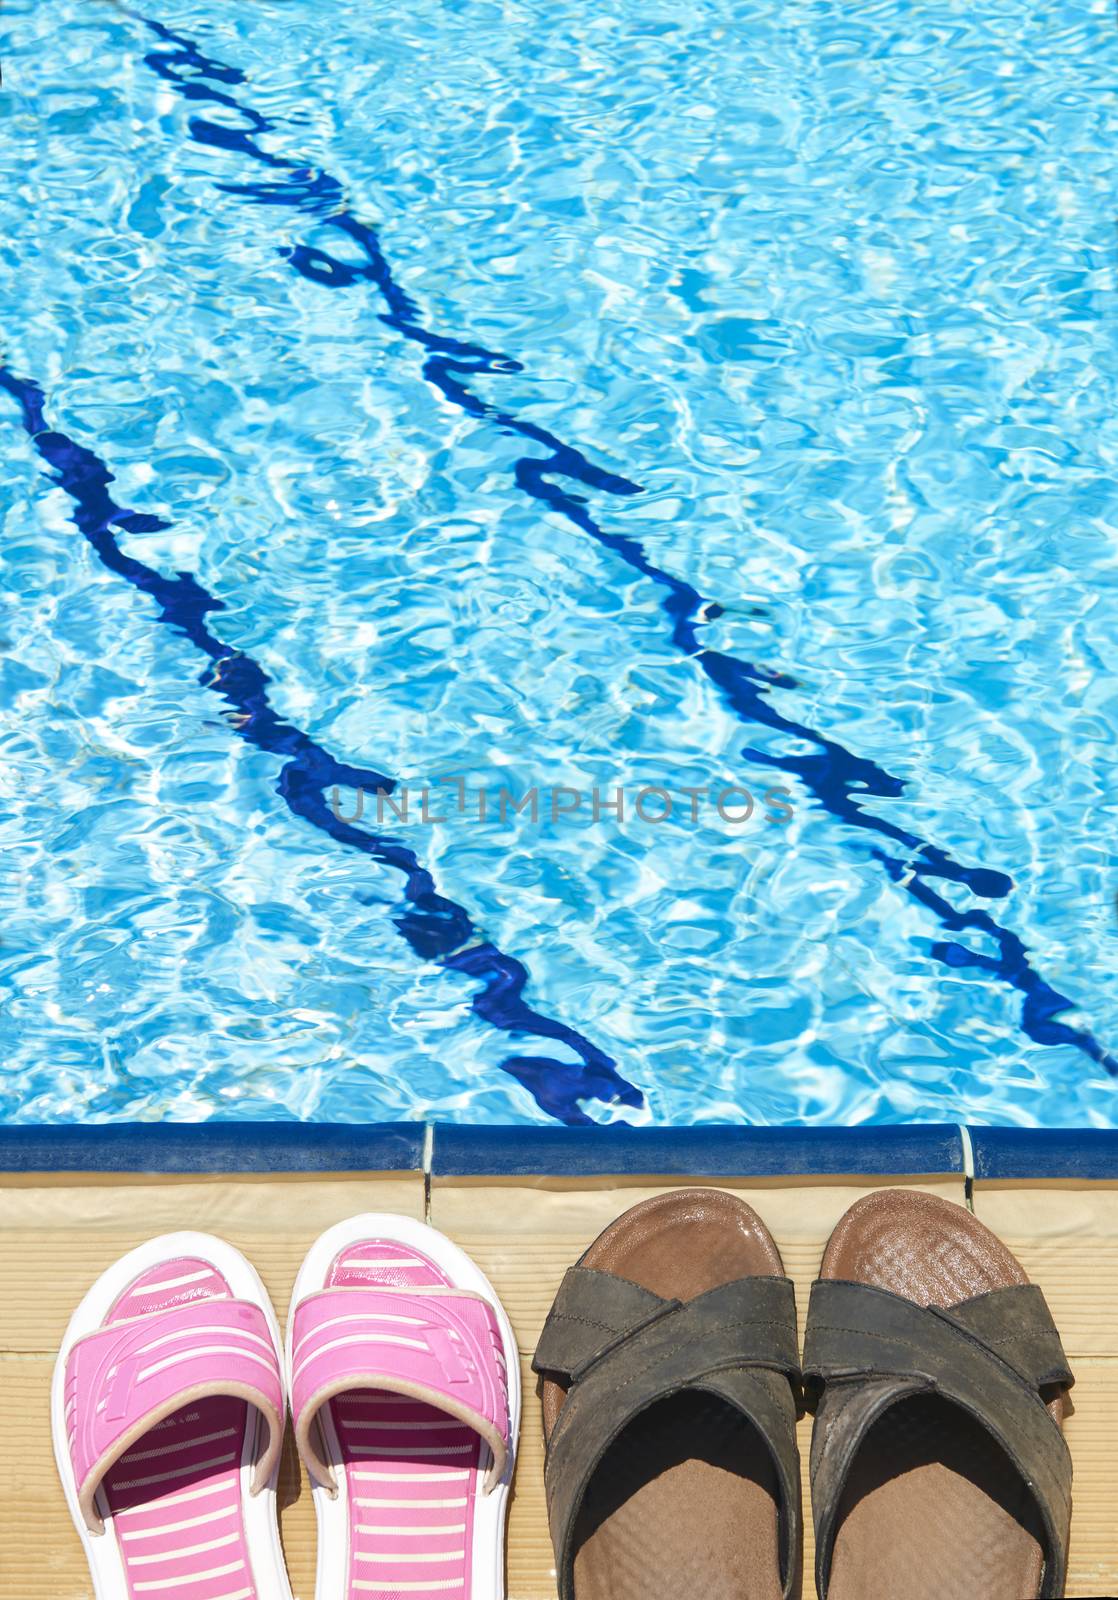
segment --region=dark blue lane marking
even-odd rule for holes
[[[463,380],[471,376],[522,371],[522,364],[509,356],[432,332],[423,325],[418,307],[397,282],[373,228],[359,220],[349,208],[341,184],[329,174],[265,152],[252,137],[280,125],[235,98],[227,89],[246,82],[244,72],[205,55],[191,39],[121,6],[174,50],[147,53],[145,63],[189,101],[219,105],[244,117],[247,126],[237,130],[195,115],[188,123],[194,141],[246,156],[275,173],[273,182],[217,183],[218,189],[263,205],[287,206],[316,215],[320,226],[341,232],[363,252],[365,263],[355,265],[303,244],[280,252],[304,279],[327,288],[346,288],[361,282],[373,283],[389,309],[377,319],[426,351],[423,374],[454,406],[548,450],[547,457],[523,456],[515,464],[515,481],[527,495],[556,511],[665,592],[661,607],[672,624],[672,643],[698,665],[743,723],[755,723],[814,746],[807,754],[772,755],[747,745],[740,753],[748,759],[796,777],[834,818],[903,847],[903,857],[877,845],[870,851],[896,885],[930,911],[949,934],[978,933],[993,941],[997,954],[983,954],[950,937],[930,943],[930,957],[953,970],[975,969],[1016,988],[1023,996],[1021,1027],[1029,1038],[1042,1045],[1071,1044],[1115,1076],[1118,1062],[1089,1032],[1057,1020],[1075,1003],[1050,986],[1032,965],[1024,942],[982,909],[959,911],[926,880],[956,881],[981,898],[1002,898],[1014,887],[1011,877],[997,870],[967,866],[905,828],[861,809],[862,797],[899,798],[905,790],[903,781],[823,734],[781,714],[766,697],[772,687],[795,688],[791,678],[703,646],[697,629],[723,612],[686,582],[652,563],[639,541],[606,531],[587,511],[585,500],[549,480],[552,474],[612,495],[640,494],[640,485],[597,467],[546,429],[478,398]]]
[[[578,1104],[584,1099],[637,1107],[644,1105],[642,1094],[618,1074],[613,1060],[575,1030],[531,1008],[522,997],[529,977],[524,965],[481,937],[465,909],[438,893],[432,877],[409,848],[390,836],[368,832],[339,817],[325,797],[336,786],[392,792],[396,781],[381,773],[340,763],[307,734],[279,718],[268,701],[269,678],[255,660],[218,639],[206,624],[207,613],[224,610],[224,603],[207,592],[190,572],[167,577],[122,551],[114,530],[137,535],[171,527],[164,519],[117,506],[107,489],[115,477],[98,457],[63,434],[46,429],[42,388],[0,366],[0,384],[20,405],[24,429],[74,505],[72,519],[106,568],[158,602],[159,619],[186,637],[212,664],[198,680],[234,708],[225,721],[247,743],[284,760],[275,789],[293,814],[338,841],[403,874],[405,907],[392,915],[396,927],[416,955],[481,985],[472,1002],[473,1013],[502,1033],[563,1042],[580,1058],[581,1065],[529,1054],[508,1056],[498,1064],[530,1092],[542,1110],[570,1126],[593,1121]]]

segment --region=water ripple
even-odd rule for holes
[[[954,937],[932,943],[929,954],[950,969],[990,974],[1023,994],[1021,1028],[1040,1045],[1071,1044],[1116,1076],[1118,1061],[1089,1031],[1058,1020],[1075,1003],[1048,984],[1031,963],[1024,942],[981,907],[959,911],[929,880],[957,882],[983,898],[1007,896],[1013,885],[1008,875],[995,869],[967,866],[913,832],[863,809],[862,796],[893,798],[903,794],[904,784],[874,761],[859,757],[832,738],[777,710],[768,698],[771,689],[796,687],[788,676],[703,646],[699,629],[722,614],[717,602],[650,560],[639,540],[606,531],[590,514],[582,500],[552,480],[565,477],[599,492],[625,496],[641,493],[639,484],[597,467],[548,430],[477,397],[466,380],[477,375],[519,372],[522,365],[505,354],[430,331],[411,297],[398,284],[373,229],[349,210],[341,184],[331,175],[261,149],[254,136],[271,131],[275,122],[211,83],[233,86],[244,82],[244,73],[203,53],[195,41],[145,16],[143,25],[174,50],[146,54],[146,64],[192,102],[209,102],[244,116],[248,128],[228,127],[195,115],[188,124],[196,142],[245,156],[283,175],[275,182],[221,183],[217,187],[255,203],[307,210],[356,245],[363,259],[357,264],[303,244],[282,251],[295,271],[314,284],[332,290],[370,281],[389,307],[380,320],[428,352],[423,373],[451,403],[551,452],[545,457],[521,456],[513,466],[516,484],[532,498],[557,511],[633,569],[667,591],[661,607],[672,624],[672,643],[707,676],[739,718],[812,746],[808,752],[749,748],[741,752],[754,762],[796,777],[830,814],[847,825],[879,835],[904,851],[902,856],[880,848],[872,852],[893,882],[934,916],[950,935],[988,935],[994,951],[972,948]],[[719,328],[720,340],[750,338],[751,323]],[[846,341],[852,352],[869,336],[861,332]]]
[[[452,771],[489,785],[764,785],[786,780],[795,816],[782,830],[674,816],[663,825],[483,819],[391,829],[467,921],[472,939],[515,953],[536,1013],[567,1026],[644,1094],[644,1110],[603,1112],[576,1092],[557,1109],[669,1121],[979,1120],[1114,1124],[1107,1038],[1118,1024],[1113,891],[1116,386],[1112,209],[1118,35],[1112,13],[1065,4],[1028,15],[997,0],[955,0],[923,19],[888,0],[852,12],[826,0],[674,0],[601,12],[584,0],[424,0],[373,16],[356,0],[161,4],[155,33],[107,0],[10,1],[0,208],[5,367],[41,381],[53,431],[113,468],[113,504],[144,510],[112,536],[121,558],[221,597],[220,648],[258,664],[275,725],[411,787]],[[587,1062],[558,1042],[533,1087],[502,1070],[510,1038],[470,1004],[491,982],[425,960],[397,925],[410,872],[295,818],[274,792],[284,757],[236,736],[241,710],[197,678],[198,647],[73,534],[74,502],[3,405],[12,495],[1,505],[0,581],[9,597],[0,644],[0,968],[3,1114],[24,1118],[249,1115],[545,1119],[538,1088],[567,1096]]]
[[[20,405],[24,426],[41,458],[56,472],[55,480],[74,501],[74,522],[105,566],[160,605],[159,620],[179,631],[210,660],[211,668],[201,681],[228,703],[227,723],[244,741],[285,760],[275,789],[291,812],[345,847],[354,848],[404,876],[405,909],[393,914],[392,921],[417,956],[482,984],[471,1005],[478,1017],[505,1033],[559,1041],[579,1055],[581,1066],[523,1054],[503,1058],[501,1067],[530,1090],[542,1110],[569,1124],[591,1122],[579,1102],[584,1099],[640,1107],[642,1095],[619,1075],[609,1057],[573,1029],[534,1010],[522,997],[529,976],[523,965],[479,936],[465,910],[437,892],[431,874],[420,865],[413,851],[391,836],[372,833],[345,820],[326,796],[342,787],[372,793],[393,793],[397,783],[385,774],[341,763],[299,729],[279,718],[268,701],[268,678],[255,660],[217,639],[205,621],[208,613],[223,610],[223,603],[202,589],[191,572],[178,572],[170,579],[122,551],[113,530],[128,534],[154,533],[167,526],[161,519],[117,506],[107,491],[113,475],[93,453],[45,425],[43,391],[0,366],[0,384]]]

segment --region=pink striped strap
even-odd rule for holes
[[[267,1447],[255,1465],[251,1492],[258,1493],[268,1481],[281,1448],[285,1405],[280,1364],[265,1314],[255,1303],[211,1298],[103,1327],[77,1341],[67,1357],[64,1413],[81,1514],[91,1532],[102,1533],[105,1526],[95,1507],[96,1491],[109,1469],[154,1426],[181,1407],[217,1394],[245,1399],[260,1411],[268,1425]],[[137,1455],[138,1475],[143,1464]]]
[[[336,1493],[335,1475],[318,1450],[314,1419],[329,1399],[354,1388],[369,1388],[407,1395],[467,1423],[487,1442],[493,1458],[485,1484],[489,1490],[499,1482],[507,1465],[510,1427],[507,1379],[502,1336],[494,1309],[481,1296],[453,1288],[422,1290],[353,1287],[326,1289],[301,1301],[294,1314],[291,1396],[296,1442],[303,1460],[316,1478]]]

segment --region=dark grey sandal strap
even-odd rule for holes
[[[812,1498],[816,1532],[816,1576],[819,1593],[825,1598],[843,1488],[856,1456],[871,1427],[894,1403],[911,1396],[934,1393],[962,1408],[997,1440],[1035,1499],[1046,1531],[1047,1547],[1041,1600],[1064,1593],[1071,1500],[1071,1461],[1063,1436],[1037,1391],[1042,1384],[1072,1382],[1058,1335],[1039,1290],[1027,1295],[1017,1288],[994,1291],[950,1309],[920,1306],[903,1297],[860,1283],[821,1279],[813,1286],[804,1351],[804,1382],[819,1395],[811,1452]]]
[[[663,1300],[608,1274],[577,1267],[567,1275],[532,1362],[535,1370],[573,1380],[548,1445],[546,1484],[550,1523],[556,1554],[560,1600],[571,1600],[573,1544],[577,1515],[599,1462],[627,1425],[651,1405],[687,1390],[702,1390],[726,1401],[751,1421],[770,1451],[781,1492],[781,1552],[786,1594],[794,1580],[799,1534],[799,1485],[795,1427],[798,1391],[798,1366],[794,1291],[790,1280],[772,1277],[744,1278],[686,1302]]]
[[[751,1364],[768,1366],[798,1378],[799,1365],[793,1284],[787,1278],[750,1276],[718,1287],[688,1301],[666,1299],[614,1274],[578,1266],[567,1271],[539,1340],[532,1364],[534,1372],[558,1375],[569,1382],[582,1377],[620,1346],[631,1343],[661,1322],[673,1320],[670,1339],[717,1339],[703,1351],[709,1359],[741,1361],[745,1351]]]
[[[678,1309],[682,1302],[663,1298],[626,1279],[594,1269],[574,1265],[566,1273],[544,1327],[532,1363],[533,1371],[557,1375],[568,1382],[576,1380],[620,1343]]]
[[[1042,1292],[1037,1285],[1031,1283],[988,1292],[949,1308],[937,1309],[937,1315],[967,1332],[1012,1367],[1029,1385],[1038,1390],[1047,1386],[1071,1386],[1074,1381],[1059,1335]]]

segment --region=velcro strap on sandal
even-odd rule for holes
[[[255,1467],[251,1492],[258,1493],[268,1480],[281,1448],[285,1400],[279,1360],[264,1311],[251,1301],[210,1298],[108,1326],[77,1340],[68,1355],[65,1383],[66,1429],[81,1513],[88,1529],[101,1534],[105,1526],[95,1507],[95,1495],[107,1472],[154,1426],[179,1408],[214,1395],[245,1399],[258,1409],[268,1424],[268,1442]]]
[[[1071,1461],[1064,1437],[1037,1391],[1042,1384],[1070,1384],[1072,1376],[1041,1292],[1032,1285],[997,1290],[950,1308],[924,1307],[891,1292],[859,1282],[820,1280],[813,1286],[804,1349],[804,1384],[819,1395],[812,1441],[812,1498],[816,1525],[817,1587],[825,1597],[844,1484],[869,1429],[891,1406],[912,1396],[933,1393],[960,1407],[995,1438],[1035,1499],[1046,1530],[1046,1559],[1041,1597],[1061,1595],[1065,1581],[1071,1498]]]
[[[410,1396],[467,1423],[487,1442],[492,1459],[485,1486],[490,1490],[502,1479],[508,1460],[510,1425],[507,1377],[502,1336],[495,1309],[477,1294],[454,1289],[410,1290],[341,1287],[321,1291],[302,1300],[294,1314],[291,1398],[297,1448],[315,1478],[336,1492],[334,1473],[319,1451],[315,1417],[331,1398],[355,1388],[377,1389]]]

